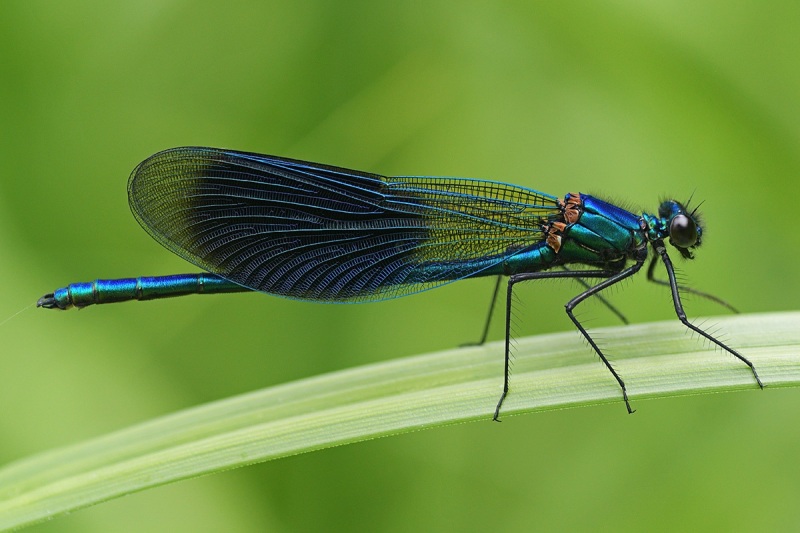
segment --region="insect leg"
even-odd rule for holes
[[[625,384],[619,375],[594,341],[573,313],[574,308],[588,297],[595,295],[604,289],[638,272],[644,264],[644,257],[634,264],[581,293],[569,301],[565,306],[567,314],[573,323],[588,342],[617,381],[622,391],[624,400],[629,414],[634,412],[630,405]]]
[[[478,346],[483,345],[486,341],[494,310],[502,279],[502,275],[498,275],[496,281],[491,300],[488,314],[482,334],[479,341],[462,344],[461,347],[472,346]]]
[[[716,303],[726,308],[734,313],[738,314],[739,312],[736,308],[724,300],[711,294],[688,287],[680,287],[681,290],[707,299]],[[647,272],[647,277],[648,281],[664,286],[671,287],[670,282],[662,280],[656,279],[654,275],[655,267],[658,257],[654,255],[651,260]]]
[[[499,414],[503,403],[509,391],[510,353],[510,342],[511,336],[510,327],[511,319],[513,286],[517,283],[524,281],[543,279],[566,278],[611,278],[587,290],[582,295],[590,296],[605,287],[611,279],[619,280],[621,272],[610,270],[588,270],[586,271],[554,271],[536,272],[515,274],[510,276],[507,287],[506,310],[504,378],[503,391],[497,404],[493,418],[494,421],[499,421]],[[583,332],[583,327],[579,327]]]
[[[465,343],[461,345],[462,347],[483,345],[487,339],[490,326],[493,317],[493,313],[502,279],[502,276],[497,276],[495,285],[490,302],[490,305],[482,334],[479,341],[475,342]],[[596,294],[596,298],[604,305],[625,324],[630,323],[627,319],[616,307],[600,294]],[[577,282],[587,289],[591,288],[591,285],[582,278],[574,278]],[[574,272],[562,264],[561,268],[565,271]]]
[[[669,284],[676,313],[680,321],[688,328],[702,336],[733,355],[744,363],[751,369],[752,373],[760,388],[765,388],[758,375],[754,365],[746,358],[738,352],[712,336],[693,324],[688,320],[683,308],[679,293],[679,288],[675,276],[673,265],[667,253],[663,240],[655,240],[652,244],[664,263],[669,279]]]
[[[629,322],[625,316],[609,301],[605,297],[600,294],[595,294],[595,296],[604,306],[621,320],[625,325],[629,324]],[[590,289],[592,286],[582,278],[576,278],[576,281],[586,289]],[[571,271],[567,267],[562,265],[562,268],[567,271]]]

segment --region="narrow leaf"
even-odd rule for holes
[[[502,386],[502,343],[495,342],[479,347],[463,348],[369,365],[297,381],[178,412],[89,441],[17,461],[0,469],[0,528],[19,527],[129,493],[179,480],[250,464],[382,436],[472,420],[489,424]],[[749,369],[735,358],[689,335],[677,321],[595,329],[627,384],[632,403],[645,398],[758,388]],[[617,384],[574,331],[517,339],[510,393],[501,416],[618,401],[621,417],[625,411]],[[712,319],[709,323],[755,364],[767,388],[800,385],[800,311],[773,314],[743,315]]]

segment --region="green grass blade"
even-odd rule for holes
[[[99,438],[15,462],[0,469],[0,528],[17,527],[153,486],[262,461],[411,430],[474,420],[489,422],[502,385],[502,343],[493,343],[480,347],[464,348],[380,363],[315,377],[208,404],[143,423]],[[631,400],[679,395],[758,388],[748,368],[736,359],[690,336],[677,321],[593,330],[593,334],[607,348],[628,386]],[[574,331],[517,339],[511,387],[502,415],[613,402],[619,402],[620,417],[626,412],[616,383]],[[800,311],[772,314],[732,316],[705,321],[712,329],[752,360],[767,387],[800,385]]]

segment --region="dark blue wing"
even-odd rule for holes
[[[427,177],[389,177],[279,157],[210,148],[190,147],[166,150],[150,157],[133,170],[128,187],[130,205],[136,219],[158,242],[195,265],[254,290],[296,298],[327,301],[364,301],[396,297],[481,273],[542,239],[542,221],[558,212],[558,198],[521,187],[483,180]]]

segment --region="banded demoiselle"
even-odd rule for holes
[[[166,150],[147,158],[134,169],[128,183],[129,204],[136,219],[155,240],[207,273],[108,280],[71,284],[39,299],[38,307],[61,309],[130,300],[143,300],[191,294],[256,291],[316,302],[368,302],[403,296],[466,278],[497,275],[496,298],[502,276],[507,276],[504,384],[493,416],[496,421],[509,388],[510,323],[513,287],[521,281],[561,278],[576,278],[585,289],[566,303],[566,313],[619,384],[628,412],[632,412],[624,381],[572,311],[578,304],[640,271],[653,248],[647,279],[669,286],[677,316],[684,325],[748,365],[759,386],[764,387],[751,361],[688,320],[681,302],[681,288],[723,302],[707,294],[679,287],[665,241],[689,260],[701,242],[702,230],[697,214],[675,199],[661,202],[657,215],[645,213],[638,215],[590,195],[572,192],[561,198],[519,186],[476,179],[401,176],[391,177],[280,157],[204,147],[185,147]],[[653,274],[658,257],[662,260],[669,281],[656,280]],[[595,286],[585,279],[601,279]]]

